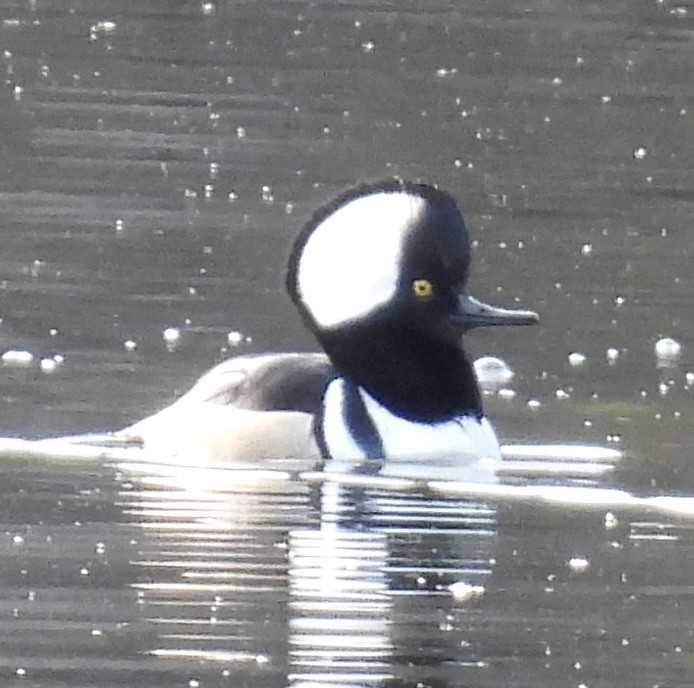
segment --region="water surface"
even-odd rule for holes
[[[516,372],[513,398],[488,395],[486,407],[504,441],[580,441],[616,446],[626,453],[611,484],[643,494],[691,496],[694,484],[690,458],[691,272],[692,150],[691,9],[678,3],[461,2],[140,2],[1,2],[4,88],[0,93],[0,349],[31,351],[34,365],[0,367],[0,436],[37,437],[119,428],[170,402],[216,361],[237,352],[316,348],[282,291],[282,269],[292,238],[316,206],[354,182],[396,174],[441,184],[459,198],[476,244],[472,284],[480,298],[535,308],[543,320],[534,330],[474,332],[467,340],[473,355],[500,354]],[[691,526],[688,517],[659,509],[479,500],[456,494],[315,485],[294,477],[128,469],[115,462],[33,462],[3,461],[0,499],[1,663],[2,685],[65,686],[417,686],[642,686],[691,684]],[[683,343],[681,359],[658,369],[652,347],[663,334]],[[182,330],[180,345],[168,351],[161,333],[171,325]],[[40,370],[39,360],[59,353],[65,360],[52,374]],[[572,351],[586,355],[584,366],[569,365]],[[226,342],[231,330],[244,335],[237,348]]]

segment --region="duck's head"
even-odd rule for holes
[[[288,267],[287,289],[308,326],[330,353],[330,343],[352,331],[363,336],[385,329],[422,335],[427,339],[459,346],[462,334],[474,327],[504,325],[529,325],[537,322],[538,316],[533,311],[496,308],[473,298],[466,289],[470,260],[469,238],[461,212],[450,195],[432,186],[392,180],[353,188],[318,210],[295,241]]]

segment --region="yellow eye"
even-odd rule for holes
[[[428,298],[433,296],[434,289],[432,284],[429,280],[423,279],[417,279],[412,282],[412,291],[414,295],[418,298]]]

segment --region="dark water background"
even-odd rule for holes
[[[579,441],[618,446],[626,452],[613,483],[650,494],[693,494],[690,371],[694,336],[691,220],[694,208],[694,84],[693,75],[694,8],[684,2],[452,2],[132,1],[0,2],[0,70],[7,86],[0,91],[0,349],[30,351],[36,364],[0,367],[0,435],[34,437],[119,428],[169,403],[211,364],[234,352],[313,348],[281,289],[283,264],[292,238],[314,207],[353,182],[393,175],[440,183],[460,200],[477,244],[472,287],[484,299],[538,309],[543,323],[533,330],[476,332],[468,338],[471,352],[500,354],[516,371],[514,399],[487,398],[487,410],[505,441]],[[167,476],[78,461],[46,465],[16,460],[2,467],[0,485],[0,677],[3,686],[452,686],[694,686],[694,533],[689,520],[656,513],[509,504],[473,504],[439,496],[322,487],[260,475],[175,472]],[[683,344],[682,358],[672,367],[657,368],[653,344],[664,334]],[[168,352],[161,334],[169,326],[182,328],[181,345]],[[41,370],[37,361],[59,353],[65,360],[52,374]],[[461,581],[480,587],[456,598],[447,586]],[[252,339],[229,351],[227,332],[234,330]],[[570,352],[585,353],[585,366],[569,366]],[[612,346],[621,353],[613,366],[604,357]]]

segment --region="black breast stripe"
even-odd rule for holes
[[[313,422],[313,433],[322,459],[327,459],[333,458],[326,440],[324,428],[324,418],[325,408],[323,402],[314,417]]]
[[[358,388],[342,380],[344,394],[341,412],[343,421],[349,434],[361,451],[366,459],[385,459],[385,454],[381,438],[366,408]],[[321,457],[325,459],[333,458],[328,439],[325,433],[325,407],[324,402],[314,417],[313,424],[313,432]],[[350,457],[356,459],[361,457]]]
[[[344,382],[344,392],[345,390],[343,413],[346,426],[356,443],[368,459],[379,459],[386,458],[381,438],[366,408],[362,397],[357,386]]]

